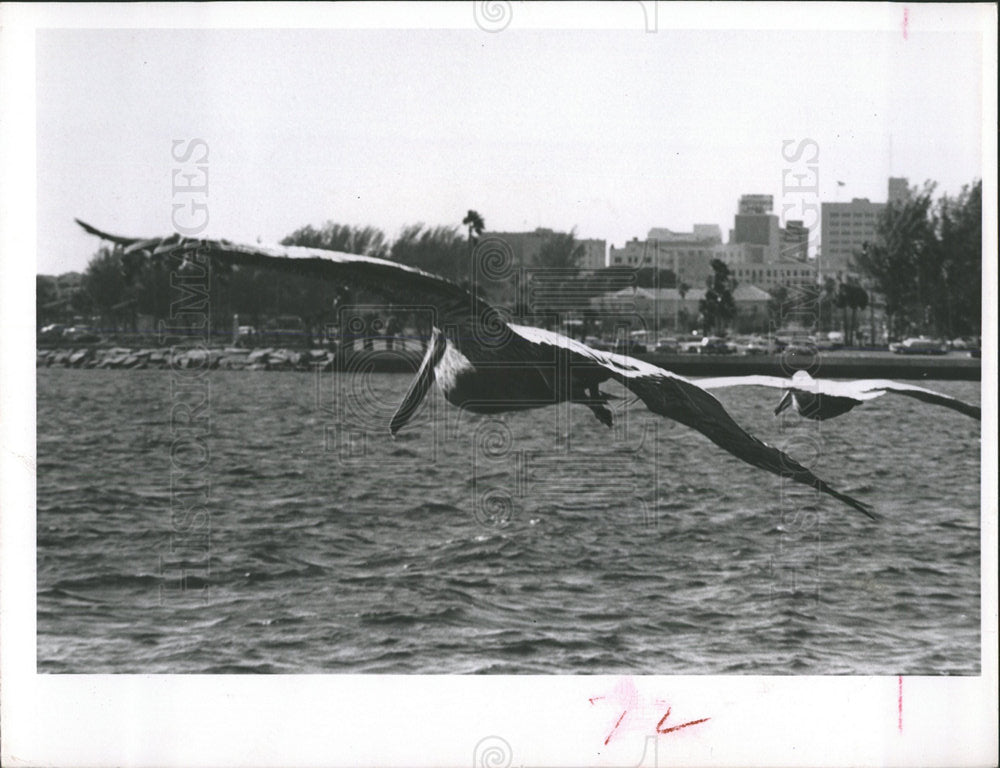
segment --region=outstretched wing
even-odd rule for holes
[[[751,435],[736,423],[718,400],[707,391],[691,381],[651,364],[627,356],[601,352],[554,332],[511,324],[510,329],[530,343],[559,348],[573,357],[575,365],[593,364],[600,367],[639,397],[652,412],[679,422],[701,433],[718,446],[745,462],[796,482],[811,486],[847,504],[872,519],[877,519],[870,507],[845,494],[838,492],[786,454]]]
[[[976,419],[981,419],[981,407],[967,403],[953,397],[918,386],[881,379],[846,381],[837,381],[825,379],[813,379],[807,376],[795,379],[757,375],[738,377],[718,377],[698,380],[696,385],[707,390],[736,386],[758,386],[791,390],[834,398],[846,398],[860,402],[877,398],[889,392],[914,398],[932,404],[950,408]]]
[[[490,311],[489,305],[459,285],[439,276],[392,261],[368,256],[296,246],[266,246],[235,243],[225,240],[186,238],[178,234],[148,239],[124,237],[107,233],[77,219],[77,223],[88,233],[124,247],[125,253],[146,252],[155,256],[198,252],[200,258],[207,257],[224,264],[281,269],[282,271],[349,284],[402,303],[421,303],[433,305],[440,315],[435,322],[439,325],[480,316]]]
[[[907,396],[932,404],[945,407],[957,411],[977,420],[981,420],[981,406],[970,404],[948,395],[914,385],[907,384],[886,380],[864,380],[855,383],[869,391],[882,391]]]

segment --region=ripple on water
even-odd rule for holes
[[[438,424],[406,429],[392,442],[380,430],[356,457],[324,441],[331,416],[315,406],[315,379],[294,373],[211,372],[210,457],[203,473],[180,478],[170,460],[170,372],[41,369],[38,374],[38,663],[40,672],[376,673],[977,674],[980,666],[979,425],[959,415],[937,414],[929,422],[925,403],[884,402],[867,418],[859,411],[824,424],[771,418],[771,393],[731,390],[721,398],[739,422],[773,445],[815,438],[822,449],[809,461],[818,475],[873,504],[884,516],[877,525],[810,489],[787,489],[778,479],[728,458],[701,436],[633,409],[634,425],[661,423],[643,448],[598,428],[585,408],[570,408],[569,449],[554,428],[554,410],[504,415],[512,440],[510,454],[476,455],[471,437],[484,417],[469,416],[454,439],[446,407],[431,409]],[[486,488],[507,491],[516,504],[508,519],[487,519],[475,505]],[[183,478],[196,495],[200,515],[171,513],[171,485]],[[372,390],[395,404],[410,384],[406,376],[371,376]],[[978,384],[936,381],[932,387],[978,403]]]

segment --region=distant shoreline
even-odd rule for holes
[[[36,366],[120,370],[181,368],[269,371],[275,370],[414,373],[423,355],[422,347],[412,342],[385,350],[383,341],[380,349],[353,349],[334,351],[323,349],[306,350],[280,347],[246,348],[227,347],[211,348],[192,347],[142,348],[91,346],[39,348],[36,353]],[[981,381],[981,359],[954,353],[939,356],[903,355],[874,351],[834,350],[819,351],[814,355],[793,354],[753,355],[645,354],[638,357],[682,376],[733,376],[758,375],[790,376],[797,370],[807,370],[816,377],[857,379],[878,378]]]

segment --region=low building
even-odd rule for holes
[[[697,321],[700,314],[700,303],[707,291],[705,287],[691,288],[682,293],[676,288],[649,289],[634,287],[599,295],[591,299],[591,310],[604,318],[640,318],[647,329],[655,331],[666,331],[688,330],[684,326]],[[750,285],[740,285],[732,292],[738,315],[734,324],[738,327],[767,327],[769,293]]]
[[[751,263],[735,264],[730,267],[730,272],[740,285],[748,285],[769,292],[780,286],[803,285],[814,285],[818,279],[815,264],[805,263],[798,261],[776,261],[767,263]]]
[[[532,232],[485,232],[482,236],[483,240],[489,238],[500,239],[509,246],[513,257],[513,264],[518,267],[531,267],[537,265],[539,255],[546,241],[558,233],[548,228],[537,228]],[[586,271],[593,271],[605,268],[607,264],[607,244],[605,240],[597,239],[583,239],[577,238],[576,242],[583,247],[583,254],[578,267]]]
[[[599,239],[578,239],[578,243],[582,245],[584,249],[583,256],[578,266],[584,271],[596,271],[607,267],[607,244],[605,240]]]
[[[716,225],[695,225],[693,232],[677,233],[665,228],[652,228],[646,240],[633,239],[620,248],[610,247],[607,266],[614,267],[651,268],[673,271],[678,281],[692,286],[701,285],[712,273],[711,265],[714,249],[720,244],[721,232]]]

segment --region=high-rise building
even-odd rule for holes
[[[729,244],[747,244],[760,247],[753,249],[755,259],[759,251],[761,258],[766,261],[776,260],[780,257],[781,243],[779,217],[771,213],[773,206],[773,196],[762,194],[744,194],[739,199],[737,213],[734,220],[734,227],[730,230]]]
[[[821,252],[819,267],[821,277],[832,277],[839,279],[854,272],[854,258],[861,250],[866,242],[873,242],[877,236],[879,219],[887,204],[879,202],[871,202],[866,198],[855,198],[849,203],[821,203]],[[909,196],[908,178],[891,176],[888,180],[888,203],[904,200]]]
[[[740,197],[738,205],[738,213],[742,215],[757,214],[770,214],[773,209],[773,196],[764,194],[745,194]]]
[[[864,243],[873,241],[876,236],[879,217],[887,205],[883,203],[874,203],[865,198],[854,198],[850,203],[821,203],[821,238],[822,248],[819,267],[821,277],[830,277],[841,279],[854,272],[854,255],[860,252]]]
[[[736,214],[730,241],[732,243],[742,243],[763,246],[765,260],[776,260],[780,253],[780,231],[778,215],[753,213],[753,214]]]
[[[605,240],[601,239],[580,239],[576,241],[584,247],[583,256],[578,265],[581,270],[588,271],[593,271],[604,269],[607,265],[607,244]]]
[[[784,260],[794,260],[804,262],[808,259],[809,229],[805,227],[802,220],[788,220],[785,227],[781,230],[780,237],[781,244],[780,251],[780,257]]]
[[[904,200],[908,197],[909,191],[908,178],[890,177],[888,181],[888,201],[890,204]]]

